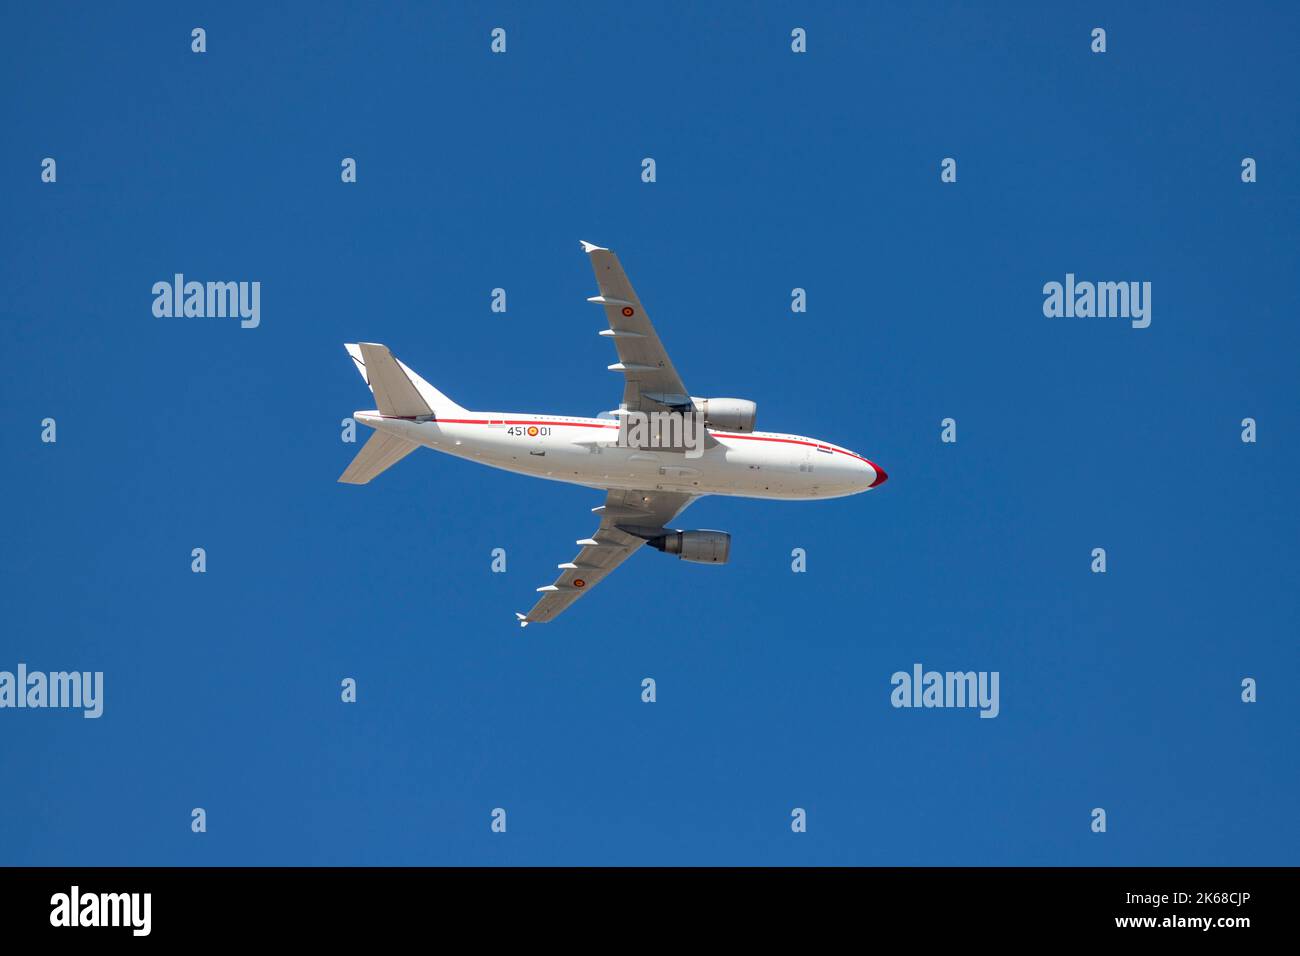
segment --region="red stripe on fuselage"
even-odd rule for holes
[[[431,419],[436,423],[459,424],[527,426],[604,428],[619,429],[618,424],[606,424],[562,421],[493,419],[489,420],[437,418]],[[820,447],[829,447],[832,451],[846,455],[875,467],[869,460],[849,451],[833,446],[798,439],[751,435],[710,431],[709,435],[728,439],[796,444],[814,448]],[[414,416],[380,416],[384,418],[413,421]]]

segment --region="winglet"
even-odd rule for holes
[[[589,254],[595,251],[609,251],[604,247],[600,247],[589,242],[580,240],[583,251]]]
[[[519,626],[522,628],[527,627],[529,623],[525,614],[519,612],[515,612],[516,617],[519,621]]]

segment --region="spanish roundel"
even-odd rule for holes
[[[585,580],[581,578],[575,578],[572,583],[575,588],[580,588],[585,587]]]

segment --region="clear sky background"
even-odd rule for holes
[[[1293,4],[777,4],[488,4],[7,5],[0,34],[0,331],[5,345],[0,669],[103,670],[105,713],[0,710],[0,864],[1297,864],[1296,808],[1300,528],[1297,375],[1299,14]],[[422,450],[364,488],[335,483],[359,446],[340,442],[340,419],[373,403],[341,343],[377,340],[467,408],[591,415],[616,405],[621,387],[579,238],[616,249],[691,391],[757,400],[760,428],[826,437],[882,463],[891,481],[872,494],[814,504],[704,498],[682,520],[734,533],[731,564],[715,569],[642,552],[555,623],[519,630],[514,620],[593,528],[598,492],[510,475]],[[1001,672],[1001,716],[890,707],[890,675],[914,665]],[[153,317],[151,286],[179,271],[191,279],[261,281],[261,324]],[[1152,323],[1043,317],[1041,286],[1065,277],[1152,282]],[[1108,53],[1089,52],[1092,27],[1108,29]],[[341,158],[357,158],[359,182],[340,183]],[[343,677],[359,681],[357,704],[339,702]],[[208,53],[190,52],[192,27],[207,28]],[[957,158],[958,183],[940,183],[942,158]],[[508,833],[490,833],[492,808],[507,808]],[[1242,678],[1258,680],[1259,703],[1240,702]],[[1108,573],[1090,573],[1092,548],[1108,550]],[[790,52],[793,27],[808,30],[808,54]],[[1108,833],[1090,832],[1092,807],[1107,809]],[[942,418],[957,419],[958,443],[940,443]],[[508,313],[489,311],[492,288],[507,289]],[[207,549],[207,574],[190,573],[192,548]],[[507,29],[508,53],[488,51],[495,26]],[[57,158],[58,183],[39,182],[45,156]],[[1244,156],[1258,160],[1258,183],[1240,182]],[[807,289],[808,313],[790,312],[792,288]],[[208,833],[190,832],[192,808],[207,809]],[[808,833],[791,833],[793,807],[808,810]],[[1258,419],[1258,443],[1239,440],[1245,416]],[[44,417],[57,419],[57,444],[39,440]],[[658,702],[641,703],[642,678],[657,680]],[[496,547],[508,550],[508,573],[490,573]],[[807,549],[807,573],[791,573],[794,547]],[[645,156],[657,160],[657,183],[640,181]]]

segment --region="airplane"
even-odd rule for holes
[[[350,484],[367,483],[421,446],[508,471],[606,491],[605,503],[593,509],[600,524],[590,536],[575,541],[582,548],[572,561],[557,565],[561,573],[526,614],[515,612],[520,626],[552,621],[644,545],[695,563],[724,564],[730,556],[730,534],[714,530],[678,530],[668,525],[699,497],[710,495],[802,500],[844,497],[879,487],[888,478],[884,469],[860,454],[826,441],[790,434],[755,431],[757,404],[751,400],[692,397],[674,368],[644,308],[613,251],[582,241],[594,271],[600,294],[586,300],[603,308],[609,327],[598,334],[613,341],[619,361],[607,367],[625,376],[620,409],[591,418],[521,413],[471,411],[460,406],[392,356],[387,346],[370,342],[344,345],[373,395],[377,409],[353,412],[353,419],[375,430],[337,481]]]

